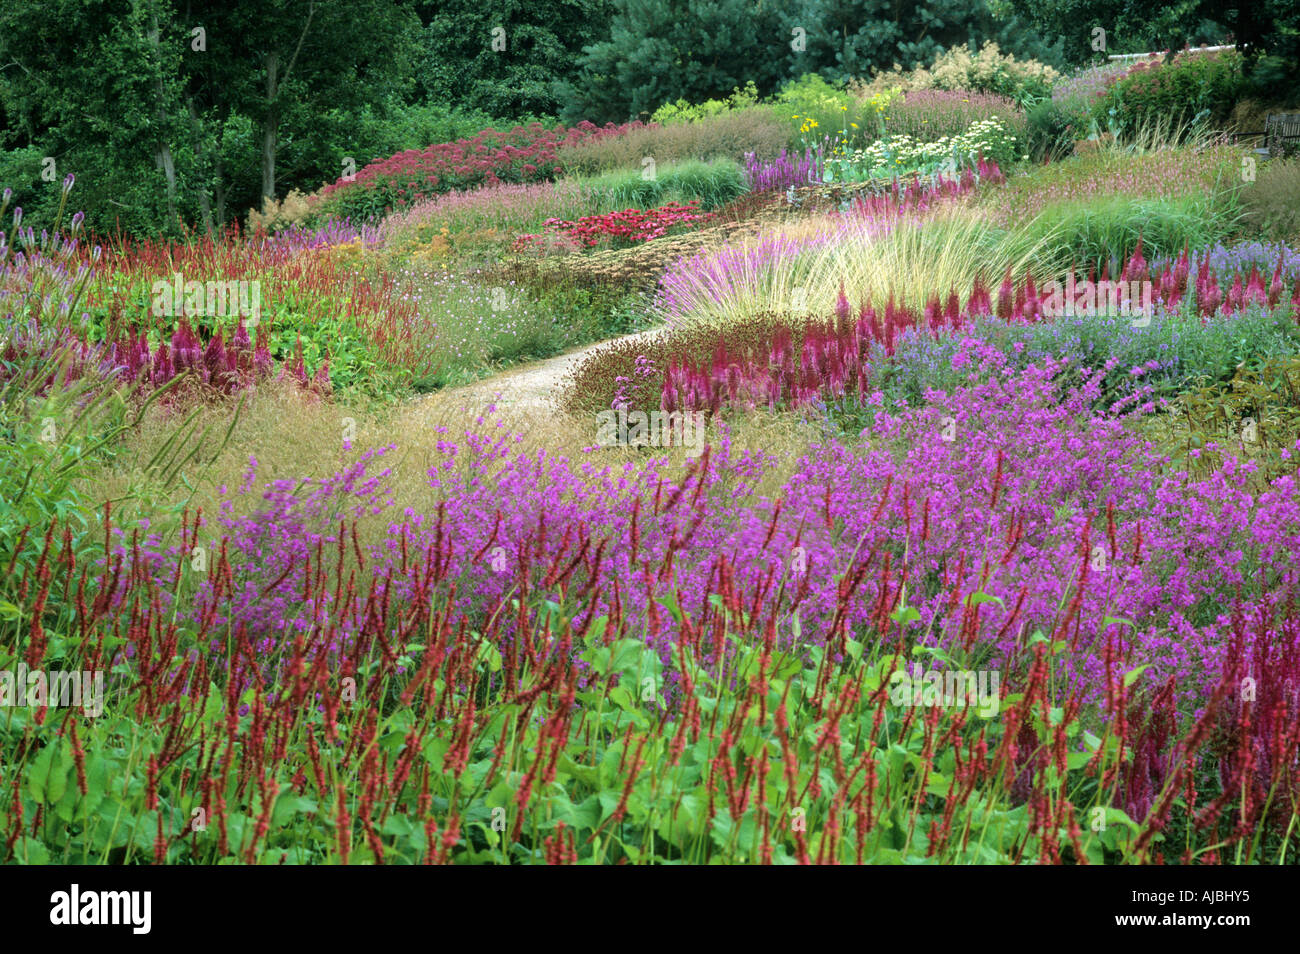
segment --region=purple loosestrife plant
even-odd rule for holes
[[[359,621],[329,619],[332,582],[307,605],[297,599],[322,547],[340,545],[331,527],[343,514],[389,514],[386,538],[365,552],[365,572],[381,582],[388,613],[422,597],[422,575],[433,560],[450,568],[460,606],[484,616],[504,611],[521,588],[541,598],[563,587],[596,594],[577,622],[616,611],[635,623],[667,662],[676,637],[671,613],[659,602],[672,592],[682,610],[702,611],[721,574],[754,588],[757,612],[781,620],[781,644],[831,642],[839,632],[872,632],[873,621],[891,614],[910,641],[938,648],[968,645],[977,631],[991,668],[1022,673],[1037,632],[1067,645],[1058,679],[1092,702],[1117,670],[1143,669],[1135,693],[1172,679],[1182,711],[1193,711],[1225,658],[1234,613],[1275,634],[1300,592],[1300,500],[1294,475],[1253,491],[1252,466],[1230,457],[1203,478],[1177,472],[1126,424],[1136,400],[1098,408],[1106,366],[1084,373],[1075,386],[1063,387],[1066,362],[1047,361],[1017,371],[999,349],[972,336],[956,355],[970,372],[961,387],[927,394],[925,406],[885,408],[878,391],[866,399],[879,408],[859,443],[825,442],[800,460],[776,500],[759,496],[754,488],[778,462],[765,454],[739,453],[720,424],[705,455],[679,473],[664,458],[610,465],[594,447],[579,458],[517,450],[518,437],[489,427],[441,436],[427,475],[432,498],[420,505],[391,498],[370,454],[308,492],[282,481],[268,487],[265,506],[250,518],[222,517],[237,585],[200,607],[270,648],[311,626],[333,626],[343,640]],[[578,574],[558,584],[566,564]]]
[[[754,153],[746,153],[744,167],[747,184],[752,192],[760,192],[778,189],[796,188],[822,182],[823,164],[820,146],[815,150],[809,147],[801,158],[795,153],[782,149],[776,158],[761,161]]]

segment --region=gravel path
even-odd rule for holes
[[[449,405],[461,405],[469,412],[479,412],[491,404],[526,415],[555,413],[558,409],[561,382],[590,352],[616,341],[650,340],[664,331],[659,328],[588,345],[555,357],[521,365],[471,384],[447,390],[432,396]]]

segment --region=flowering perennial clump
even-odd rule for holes
[[[407,151],[368,164],[349,177],[343,177],[321,190],[321,208],[340,208],[348,217],[375,219],[390,211],[445,192],[501,183],[533,183],[555,178],[563,169],[558,153],[562,147],[621,134],[643,125],[639,123],[599,127],[586,121],[573,126],[550,129],[537,122],[507,130],[485,129],[470,138]]]
[[[591,248],[610,241],[621,243],[640,243],[664,236],[671,230],[683,226],[692,227],[715,219],[715,213],[699,212],[697,200],[685,204],[671,203],[649,210],[630,209],[598,215],[585,216],[575,221],[553,219],[547,220],[543,233],[522,235],[516,240],[515,249],[525,249],[544,242],[548,237],[559,236],[572,240],[581,247]]]
[[[956,136],[944,136],[932,141],[919,140],[907,135],[895,135],[882,138],[841,158],[826,159],[826,169],[835,181],[859,181],[883,177],[891,178],[901,173],[917,172],[927,174],[944,169],[954,172],[975,166],[983,157],[1005,165],[1017,159],[1021,144],[1008,132],[1004,123],[995,115],[975,122],[963,133]]]

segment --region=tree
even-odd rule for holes
[[[507,0],[489,5],[477,0],[426,0],[417,6],[424,23],[421,58],[417,73],[422,92],[430,101],[451,103],[500,117],[557,114],[559,107],[554,88],[556,82],[575,77],[582,48],[600,38],[613,8],[612,0],[548,0],[545,4],[526,0]]]
[[[584,48],[579,79],[560,86],[560,96],[570,104],[565,117],[616,121],[648,113],[664,103],[683,98],[694,101],[722,97],[751,79],[763,95],[772,93],[782,81],[815,71],[830,80],[869,76],[873,70],[927,63],[947,47],[995,39],[1006,52],[1060,63],[1059,45],[1054,49],[1009,10],[997,17],[982,0],[919,0],[902,4],[894,0],[799,0],[795,5],[757,0],[616,0],[609,38]]]
[[[286,187],[312,187],[339,176],[357,118],[367,111],[382,111],[411,92],[419,21],[405,0],[268,0],[240,6],[219,0],[8,0],[0,9],[0,96],[7,127],[0,167],[13,170],[31,194],[36,212],[57,201],[57,182],[38,178],[50,158],[58,171],[78,174],[78,199],[92,228],[140,233],[177,232],[196,220],[208,231]],[[29,169],[32,155],[41,157],[41,169]]]
[[[870,76],[873,71],[890,69],[895,63],[908,68],[931,63],[936,55],[953,46],[969,45],[977,49],[986,39],[996,41],[1004,52],[1053,64],[1061,62],[1059,45],[1051,46],[1010,10],[995,14],[986,3],[967,0],[925,0],[901,5],[890,0],[804,0],[792,10],[789,28],[802,27],[807,33],[806,54],[791,53],[788,73],[793,76],[815,71],[827,79],[838,80]]]
[[[615,0],[609,39],[585,47],[577,80],[557,84],[557,98],[566,104],[564,115],[569,120],[618,121],[647,116],[663,103],[683,98],[693,101],[723,97],[752,79],[761,92],[772,92],[783,72],[791,35],[784,30],[779,4],[765,0]]]
[[[1246,75],[1263,96],[1275,95],[1278,90],[1293,90],[1300,67],[1300,6],[1292,0],[989,0],[1019,14],[1045,33],[1064,36],[1067,60],[1078,65],[1096,57],[1093,39],[1096,27],[1105,30],[1105,53],[1128,53],[1179,49],[1186,45],[1236,43],[1245,60]]]
[[[304,175],[337,178],[342,157],[295,150],[289,170],[279,170],[282,148],[304,140],[320,145],[315,118],[331,110],[356,111],[367,105],[383,108],[395,92],[409,86],[418,24],[413,12],[397,0],[258,0],[257,4],[229,4],[221,0],[193,0],[186,5],[187,22],[204,31],[205,48],[186,61],[194,79],[195,112],[211,109],[222,119],[236,113],[251,116],[259,131],[260,197],[274,197],[283,178],[299,182]]]
[[[92,224],[104,230],[124,221],[132,230],[148,221],[152,228],[178,229],[189,198],[186,187],[187,158],[177,152],[182,85],[179,73],[179,41],[171,22],[170,0],[111,0],[94,4],[78,0],[9,0],[0,11],[0,93],[13,126],[10,144],[40,153],[43,176],[40,192],[33,196],[39,211],[57,203],[58,182],[67,171],[79,174],[78,197],[99,212]]]

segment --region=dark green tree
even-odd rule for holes
[[[78,175],[78,200],[92,213],[91,224],[103,232],[119,226],[130,231],[149,229],[177,230],[192,206],[190,149],[183,143],[181,44],[170,0],[107,0],[101,4],[76,0],[8,0],[0,9],[0,92],[8,122],[6,146],[41,159],[34,198],[37,212],[57,203],[58,182],[68,171]]]
[[[510,0],[489,4],[474,0],[422,0],[417,7],[424,24],[417,77],[422,94],[430,101],[449,103],[504,118],[557,114],[560,105],[555,96],[555,82],[574,78],[583,47],[598,40],[607,31],[613,0]]]
[[[664,103],[683,98],[692,101],[721,97],[752,80],[762,93],[772,92],[784,72],[791,39],[780,4],[773,0],[615,0],[608,38],[584,48],[577,80],[557,83],[556,97],[565,104],[564,115],[568,120],[619,121],[646,116]]]
[[[257,126],[261,197],[283,195],[283,184],[338,178],[344,159],[331,144],[333,130],[321,125],[321,116],[358,113],[364,106],[382,107],[410,88],[418,22],[409,6],[393,0],[260,0],[255,4],[230,4],[220,0],[187,0],[186,22],[205,31],[207,50],[187,55],[187,68],[193,72],[198,111],[208,110],[223,118],[235,113],[249,116]]]
[[[788,73],[793,76],[815,71],[827,79],[845,80],[892,67],[896,63],[905,67],[929,64],[942,50],[966,44],[977,50],[986,40],[996,41],[1004,53],[1037,59],[1054,65],[1061,62],[1059,45],[1048,44],[1011,10],[993,11],[982,0],[929,0],[902,4],[889,0],[804,0],[792,8],[787,22],[790,28],[802,27],[807,33],[806,53],[791,52]]]
[[[217,0],[7,0],[0,8],[0,97],[6,120],[1,167],[32,193],[36,209],[57,200],[57,183],[40,177],[52,158],[60,180],[64,171],[78,174],[78,200],[94,229],[176,233],[189,223],[212,229],[292,187],[311,189],[340,175],[345,157],[370,158],[355,137],[358,116],[400,101],[411,91],[419,22],[405,0],[274,0],[241,6]],[[29,169],[32,157],[40,158],[40,169]]]
[[[752,79],[762,94],[771,94],[781,82],[814,71],[833,81],[868,76],[875,70],[929,63],[942,50],[961,43],[977,47],[985,40],[997,40],[1005,52],[1060,63],[1059,47],[1047,43],[1010,9],[997,14],[982,0],[806,0],[779,4],[762,0],[617,0],[608,38],[585,48],[578,80],[560,86],[560,94],[567,104],[566,117],[617,121],[649,113],[665,102],[683,98],[694,101],[723,96]]]

